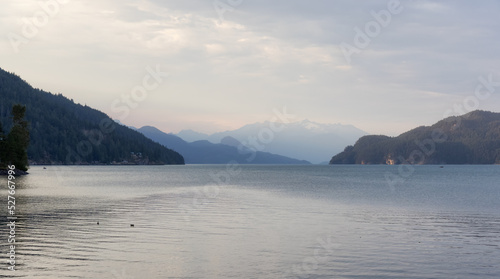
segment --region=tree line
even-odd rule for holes
[[[361,138],[352,146],[347,146],[344,151],[336,155],[331,159],[330,164],[403,164],[407,163],[426,164],[500,164],[500,113],[496,113],[484,111],[474,111],[464,115],[446,118],[429,127],[421,126],[395,137],[376,135],[365,136]],[[435,131],[440,132],[442,140],[433,141]]]
[[[8,134],[4,133],[2,124],[0,121],[0,169],[5,169],[9,165],[14,165],[18,169],[25,171],[28,169],[28,158],[27,151],[30,140],[30,136],[28,126],[28,122],[23,118],[25,117],[26,107],[19,104],[17,104],[12,107],[12,128]]]
[[[3,131],[11,131],[13,127],[11,117],[13,104],[23,104],[26,108],[25,117],[29,124],[28,128],[30,139],[27,154],[30,165],[45,165],[102,164],[184,164],[184,158],[179,154],[147,138],[138,132],[115,122],[102,112],[85,105],[79,104],[61,94],[55,94],[34,88],[18,76],[0,69],[0,121],[3,125]],[[100,123],[107,123],[111,126],[103,132]]]

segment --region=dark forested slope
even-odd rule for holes
[[[484,111],[474,111],[464,115],[446,118],[429,127],[424,126],[413,129],[396,137],[378,136],[365,136],[360,138],[354,146],[349,146],[342,152],[333,157],[329,163],[334,164],[400,164],[404,163],[421,164],[500,164],[500,113],[496,113]]]
[[[26,118],[29,123],[30,137],[30,145],[28,149],[28,156],[31,164],[109,164],[113,163],[144,164],[184,164],[184,159],[180,154],[154,142],[138,132],[114,122],[105,114],[97,110],[73,102],[60,94],[56,95],[32,87],[18,76],[0,69],[0,120],[3,124],[4,131],[9,131],[11,127],[10,121],[11,109],[14,104],[21,104],[26,106]]]

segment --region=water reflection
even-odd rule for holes
[[[499,258],[500,215],[472,207],[462,211],[448,210],[447,202],[440,208],[406,206],[401,203],[381,201],[383,195],[373,172],[366,177],[357,177],[349,183],[349,177],[360,170],[349,170],[342,176],[328,173],[329,169],[294,169],[294,175],[287,180],[287,171],[279,168],[273,172],[268,166],[262,172],[254,167],[220,189],[218,195],[189,212],[189,220],[180,205],[192,202],[193,195],[209,183],[209,173],[218,169],[214,166],[198,167],[185,170],[162,168],[144,169],[135,176],[125,175],[131,169],[101,168],[71,168],[56,182],[51,172],[34,168],[31,175],[19,181],[16,234],[19,272],[13,274],[0,271],[0,277],[7,275],[18,278],[330,278],[448,278],[497,278],[500,274]],[[0,241],[2,256],[7,253],[6,241]],[[255,181],[256,174],[270,184]],[[6,226],[1,226],[0,234],[7,236]],[[370,180],[374,182],[363,189],[364,182]],[[374,196],[376,202],[365,202]],[[303,186],[305,180],[311,184]]]

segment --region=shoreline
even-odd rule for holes
[[[14,169],[14,174],[15,172],[14,176],[19,176],[26,175],[30,174],[26,171],[23,171],[19,169]],[[0,176],[7,176],[8,174],[8,169],[0,169]]]

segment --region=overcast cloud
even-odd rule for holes
[[[115,107],[122,95],[130,95],[133,88],[142,84],[148,68],[159,67],[170,75],[122,119],[123,123],[136,126],[153,125],[167,132],[188,129],[210,132],[236,128],[248,123],[265,121],[273,117],[273,109],[285,107],[298,118],[327,123],[352,124],[370,133],[395,135],[420,125],[429,125],[441,119],[447,111],[471,98],[482,77],[500,82],[500,40],[499,1],[401,1],[399,6],[393,1],[333,1],[193,0],[189,1],[151,0],[132,1],[104,0],[99,1],[57,0],[34,1],[20,0],[3,3],[0,12],[0,67],[19,75],[36,87],[64,95],[78,102],[101,110],[118,119],[121,115]],[[479,100],[478,109],[500,111],[500,85],[490,97]],[[364,45],[356,44],[357,27],[370,39]],[[34,20],[33,15],[38,15],[38,28],[27,37],[24,33]],[[40,3],[51,3],[47,13],[52,12],[45,23]],[[342,49],[348,44],[360,50],[347,57]],[[389,11],[389,21],[377,23],[373,14],[386,15]]]

